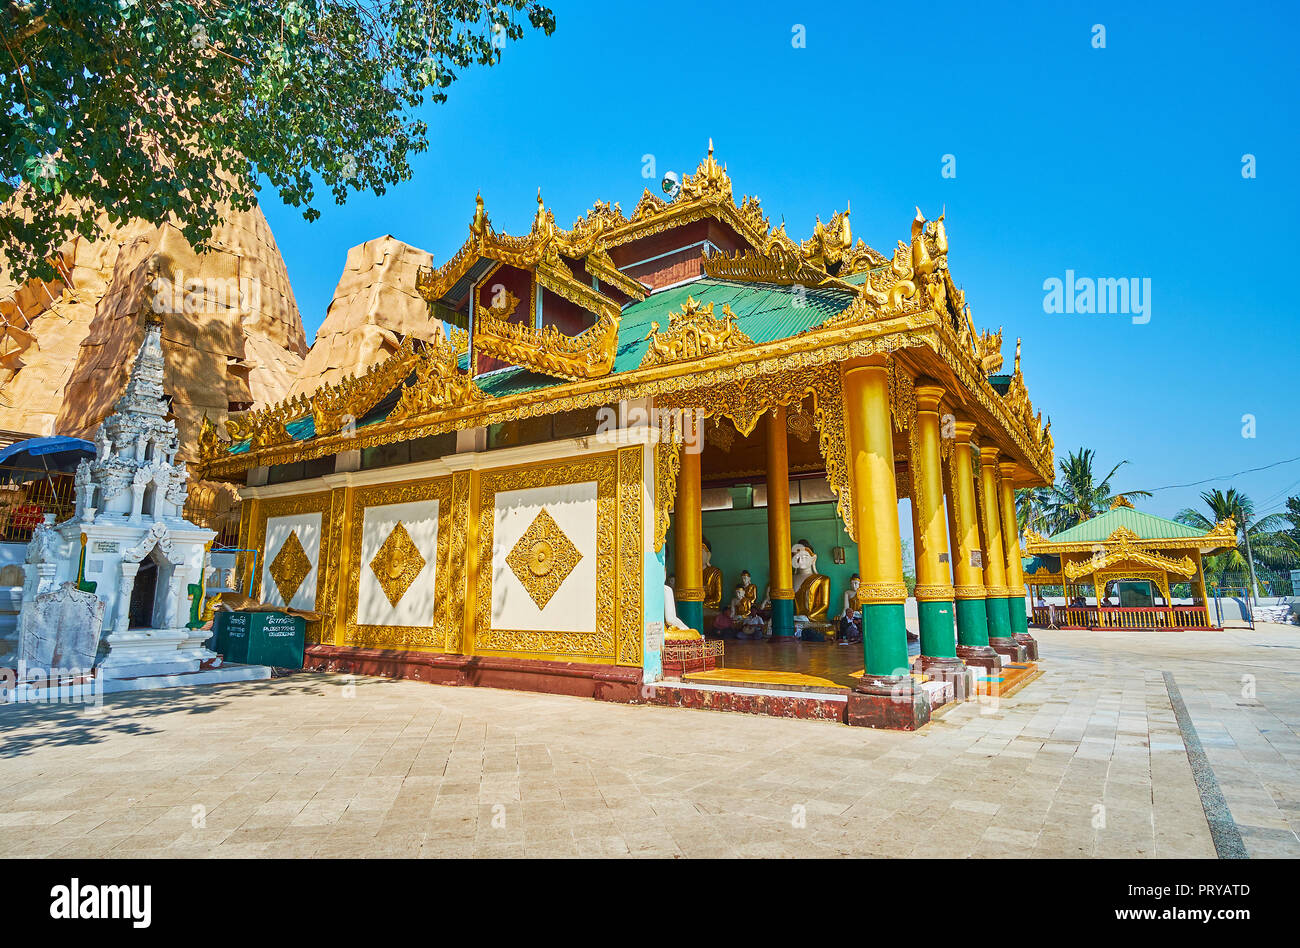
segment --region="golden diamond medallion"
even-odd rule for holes
[[[410,537],[400,520],[394,527],[369,564],[391,606],[396,607],[427,562]]]
[[[583,557],[546,510],[542,509],[506,557],[506,562],[540,610],[544,608]]]
[[[289,605],[302,583],[313,567],[307,556],[295,529],[289,535],[272,561],[268,571],[285,605]]]

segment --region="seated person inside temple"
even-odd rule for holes
[[[748,570],[743,570],[739,581],[736,585],[728,609],[718,615],[713,622],[713,629],[724,636],[749,637],[756,622],[761,630],[762,620],[756,619],[755,612],[757,589]]]
[[[727,609],[719,613],[713,620],[713,630],[725,636],[729,633],[735,634],[747,616],[748,610],[745,602],[746,596],[745,584],[738,582],[734,588],[732,599]]]

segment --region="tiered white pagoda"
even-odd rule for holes
[[[183,519],[189,474],[184,463],[175,461],[179,443],[175,422],[167,419],[168,401],[163,391],[164,369],[160,322],[151,321],[134,361],[127,386],[96,434],[97,457],[82,461],[76,473],[76,513],[70,521],[40,526],[28,549],[24,609],[40,594],[56,589],[64,583],[81,581],[105,603],[99,674],[107,678],[132,678],[193,672],[216,655],[203,646],[212,632],[188,628],[192,584],[201,584],[207,548],[216,533]]]

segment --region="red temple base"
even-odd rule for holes
[[[383,649],[366,649],[313,644],[306,648],[304,668],[308,670],[369,675],[457,686],[489,687],[591,698],[622,703],[642,702],[641,668],[569,662],[558,662],[485,656],[465,656]]]

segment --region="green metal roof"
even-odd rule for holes
[[[1049,538],[1050,542],[1102,542],[1119,527],[1126,527],[1142,539],[1165,539],[1192,538],[1202,536],[1204,531],[1181,523],[1138,511],[1128,507],[1118,507],[1081,523]]]
[[[672,313],[679,312],[690,297],[703,305],[714,303],[714,317],[721,317],[722,305],[728,305],[735,314],[737,327],[758,344],[785,338],[814,327],[848,307],[853,302],[853,294],[845,290],[808,288],[802,295],[794,293],[791,287],[776,284],[740,282],[703,278],[681,286],[659,292],[626,307],[621,314],[618,345],[612,375],[638,369],[649,345],[646,339],[651,322],[657,321],[662,331],[668,328]],[[490,397],[500,397],[565,384],[564,380],[537,373],[521,367],[495,371],[475,379],[481,390]]]

